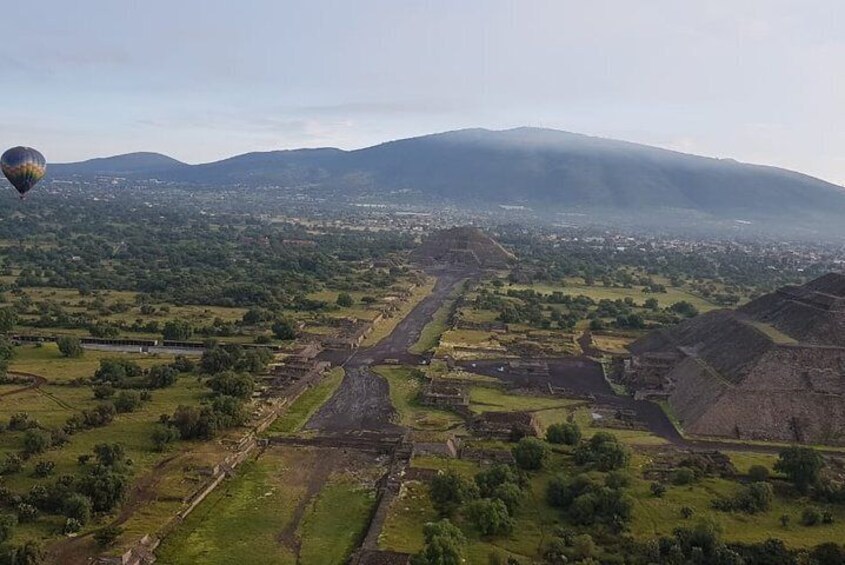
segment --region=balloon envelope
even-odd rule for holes
[[[0,168],[5,176],[21,195],[21,197],[41,180],[46,171],[46,161],[43,155],[36,150],[28,147],[15,147],[6,151],[0,158]]]

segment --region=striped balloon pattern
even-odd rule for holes
[[[46,161],[43,155],[35,149],[27,147],[15,147],[5,151],[0,159],[0,168],[5,176],[18,192],[21,198],[41,180],[46,172]]]

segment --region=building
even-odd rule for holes
[[[486,439],[494,439],[507,441],[528,436],[533,437],[539,436],[541,432],[539,424],[533,414],[529,412],[483,412],[472,420],[469,426],[471,433]]]
[[[707,313],[672,327],[652,332],[632,344],[627,380],[635,389],[662,389],[687,434],[757,440],[845,445],[845,275],[830,273],[799,287],[787,287],[754,300],[736,310],[720,310]]]

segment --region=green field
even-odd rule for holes
[[[70,358],[62,357],[55,343],[46,343],[41,346],[29,345],[15,347],[15,353],[8,370],[12,372],[18,371],[36,374],[47,378],[52,382],[61,382],[68,381],[78,378],[91,377],[99,366],[101,359],[118,357],[134,361],[144,368],[173,361],[173,356],[156,354],[126,353],[121,353],[93,350],[86,350],[82,358]]]
[[[374,493],[371,489],[363,488],[352,481],[346,479],[333,481],[325,486],[310,506],[301,526],[300,533],[302,543],[299,563],[303,565],[343,565],[361,540],[375,500]]]
[[[293,565],[297,562],[294,553],[279,543],[278,536],[287,521],[291,520],[297,503],[305,495],[305,486],[286,481],[283,471],[299,464],[299,460],[283,450],[268,450],[259,460],[247,463],[239,469],[237,478],[230,480],[215,491],[166,539],[157,551],[158,562],[169,565],[215,565],[223,563],[237,563],[245,565]]]
[[[343,466],[313,492],[312,477],[327,454],[318,450],[294,448],[273,448],[264,451],[258,459],[244,464],[237,473],[209,496],[163,543],[157,552],[158,562],[170,565],[190,565],[234,563],[245,565],[342,565],[359,542],[370,515],[375,499],[370,483],[362,485],[358,477]]]

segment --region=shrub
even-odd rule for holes
[[[24,453],[28,456],[36,455],[44,452],[51,446],[51,438],[50,434],[42,430],[36,429],[30,429],[26,431],[23,439]]]
[[[107,526],[95,532],[93,536],[98,546],[104,548],[114,545],[118,537],[123,533],[123,529],[118,526]]]
[[[793,483],[799,492],[806,493],[810,487],[818,482],[819,474],[825,462],[822,457],[814,448],[793,446],[780,451],[778,460],[774,466],[774,470],[785,474]]]
[[[56,464],[52,461],[46,460],[42,460],[37,463],[34,470],[34,476],[42,478],[51,475],[53,472]]]
[[[17,516],[20,523],[25,523],[32,522],[36,520],[38,516],[38,509],[34,506],[27,503],[22,502],[17,505],[16,510]]]
[[[660,498],[662,498],[666,491],[666,487],[663,483],[659,482],[652,482],[650,486],[650,490],[653,496]]]
[[[681,516],[685,519],[690,519],[694,514],[694,510],[692,507],[688,506],[683,506],[680,510]]]
[[[80,521],[73,518],[67,518],[64,525],[62,532],[66,535],[78,533],[82,529],[83,525]]]
[[[549,443],[557,444],[576,445],[581,441],[581,431],[579,427],[576,423],[560,423],[549,426],[546,432],[546,438]]]
[[[180,433],[174,426],[158,424],[155,428],[152,434],[152,442],[153,440],[155,450],[160,452],[166,450],[169,445],[179,439]]]
[[[57,346],[62,356],[70,358],[76,358],[80,357],[84,354],[84,350],[79,339],[79,338],[71,336],[62,336],[57,339]]]
[[[805,526],[812,526],[816,525],[821,522],[822,518],[822,514],[817,508],[813,507],[808,507],[803,510],[801,517],[801,524]]]
[[[605,485],[611,488],[616,489],[624,488],[630,485],[631,479],[630,475],[624,471],[616,470],[618,471],[613,471],[607,474],[605,478]]]
[[[691,469],[687,467],[682,467],[672,472],[671,479],[672,484],[677,486],[688,485],[694,482],[696,478],[695,472]]]
[[[12,431],[23,431],[38,426],[38,422],[30,419],[28,412],[19,412],[12,415],[7,428]]]
[[[154,389],[159,389],[168,387],[174,384],[178,378],[179,370],[171,365],[157,365],[150,368],[147,377],[147,387]]]
[[[748,471],[748,476],[751,482],[764,482],[769,480],[770,476],[770,472],[768,468],[762,465],[752,465]]]
[[[20,456],[13,453],[8,453],[2,467],[2,475],[9,475],[17,473],[21,471],[23,467],[23,462]]]
[[[116,395],[113,402],[116,413],[126,413],[133,412],[139,408],[142,405],[141,396],[137,391],[123,390]]]

